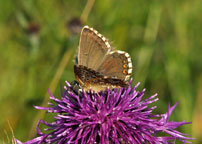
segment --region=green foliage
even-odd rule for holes
[[[38,0],[21,0],[17,1],[7,0],[6,1],[0,0],[0,96],[0,112],[1,116],[0,123],[0,143],[8,141],[6,135],[10,137],[11,133],[8,122],[10,123],[16,137],[23,141],[28,139],[35,134],[35,122],[40,118],[44,118],[44,114],[39,114],[39,111],[34,109],[32,105],[40,105],[47,102],[47,94],[48,87],[56,96],[60,96],[60,84],[63,85],[65,80],[71,81],[74,80],[73,65],[73,58],[76,53],[79,41],[79,34],[73,34],[69,28],[68,23],[75,18],[81,19],[83,24],[93,27],[110,40],[115,48],[126,51],[131,54],[133,65],[133,77],[136,82],[141,81],[141,88],[146,87],[147,89],[146,95],[149,96],[157,92],[159,95],[160,100],[157,104],[159,108],[158,111],[164,113],[167,109],[168,103],[175,104],[178,100],[180,102],[171,118],[178,121],[184,120],[193,122],[192,125],[182,127],[181,131],[191,134],[198,139],[193,143],[202,143],[201,132],[202,128],[200,121],[202,114],[202,72],[202,61],[201,57],[202,51],[202,36],[201,29],[202,21],[201,17],[202,7],[200,0],[190,1],[186,0],[182,1],[167,0],[163,1],[129,0],[106,0],[98,1],[90,0],[86,1],[62,0],[54,0],[50,1]],[[45,117],[50,122],[51,118]],[[88,6],[92,4],[92,9]],[[86,7],[87,11],[83,11]]]

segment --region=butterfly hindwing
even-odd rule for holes
[[[132,72],[132,66],[131,59],[128,53],[121,51],[111,51],[106,57],[105,59],[100,66],[97,71],[106,76],[111,77],[115,77],[124,81],[127,81],[130,76]]]

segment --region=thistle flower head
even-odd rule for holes
[[[37,109],[46,110],[49,112],[58,114],[54,118],[55,122],[49,123],[42,120],[38,122],[47,126],[46,132],[41,132],[37,127],[38,136],[32,140],[25,142],[25,144],[32,144],[53,143],[64,144],[62,143],[75,144],[79,143],[84,144],[92,144],[96,143],[105,144],[140,144],[144,143],[157,144],[167,144],[178,140],[187,143],[192,143],[186,140],[193,139],[182,133],[174,129],[185,124],[189,124],[189,122],[179,122],[169,121],[170,116],[177,104],[172,107],[168,106],[168,113],[157,115],[152,114],[152,111],[157,107],[149,107],[150,104],[158,100],[157,94],[154,95],[144,100],[141,99],[144,95],[145,89],[139,92],[135,89],[139,86],[139,82],[135,87],[131,87],[131,80],[127,88],[117,89],[102,91],[96,93],[90,90],[87,92],[82,92],[79,94],[73,92],[72,87],[67,81],[67,85],[61,99],[56,99],[49,91],[50,99],[55,103],[49,103],[49,107],[40,107],[36,106]],[[158,136],[163,133],[164,133],[164,136]],[[18,141],[16,142],[19,144],[22,142]]]

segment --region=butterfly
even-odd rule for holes
[[[74,71],[76,79],[84,90],[89,90],[90,88],[94,91],[97,91],[104,90],[107,88],[115,88],[126,87],[132,72],[132,64],[131,59],[129,54],[123,51],[115,50],[114,50],[105,37],[92,28],[88,26],[84,26],[81,32],[80,40],[76,62],[74,66]]]

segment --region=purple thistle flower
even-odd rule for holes
[[[166,144],[173,143],[177,140],[187,143],[192,143],[186,140],[194,139],[186,136],[189,136],[174,129],[185,124],[190,124],[190,122],[179,122],[169,121],[170,115],[177,105],[171,106],[173,107],[168,106],[168,112],[160,115],[155,115],[151,112],[157,107],[148,107],[148,105],[158,100],[157,94],[154,95],[145,100],[141,100],[144,95],[145,89],[140,92],[135,90],[139,84],[132,88],[131,87],[132,79],[127,88],[115,89],[112,90],[108,89],[104,92],[103,91],[95,93],[90,90],[87,92],[82,92],[79,94],[74,93],[70,84],[66,82],[67,86],[61,100],[56,98],[49,92],[51,100],[55,102],[55,104],[49,103],[50,107],[43,107],[35,106],[35,108],[42,110],[46,110],[51,113],[56,113],[55,122],[49,123],[42,120],[38,122],[47,126],[46,133],[41,132],[37,126],[38,137],[24,143],[25,144],[32,144],[55,143],[61,144],[66,143],[71,144],[75,144],[79,143],[84,144],[98,143],[103,144],[140,144],[144,143],[155,144]],[[20,141],[16,140],[16,144],[22,144]],[[163,133],[167,136],[156,136]]]

